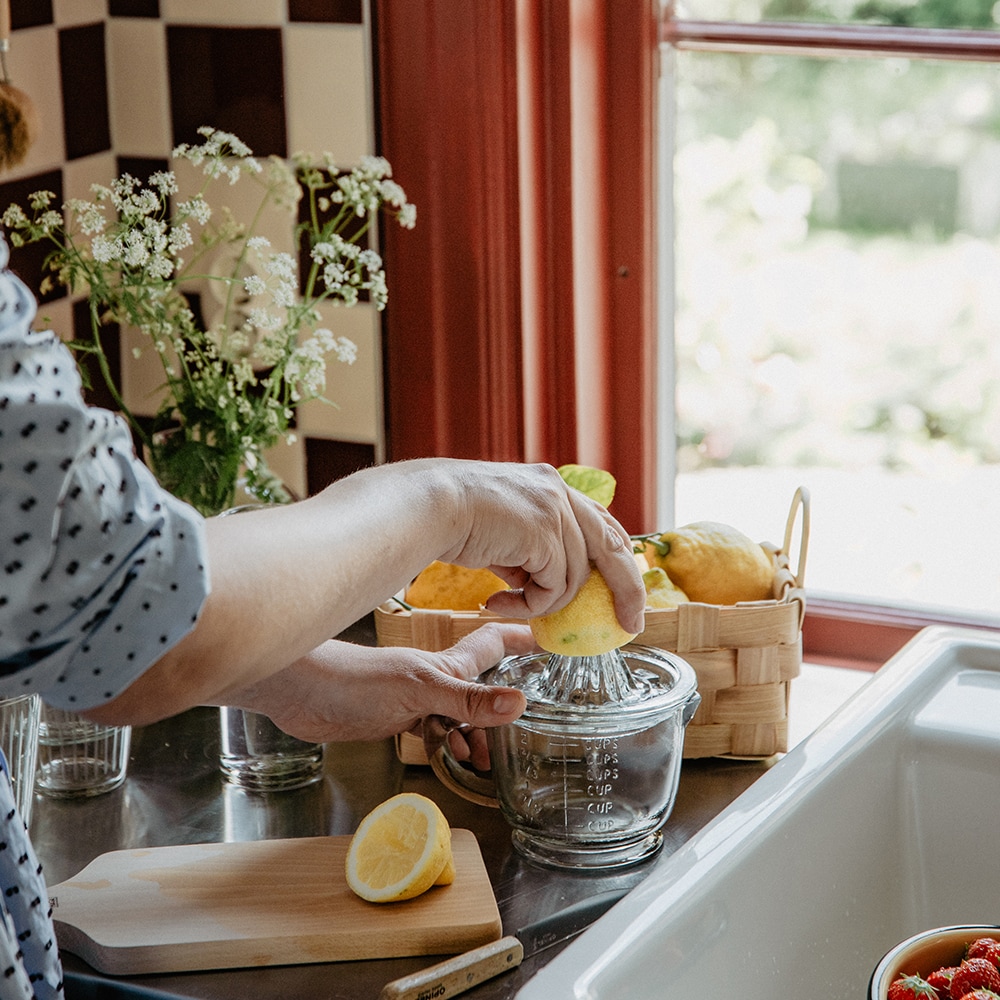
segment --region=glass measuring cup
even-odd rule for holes
[[[528,700],[527,710],[515,722],[488,731],[494,787],[499,807],[513,829],[513,843],[520,853],[542,863],[564,868],[607,868],[633,864],[657,852],[662,844],[661,828],[674,804],[682,756],[684,729],[700,703],[695,672],[687,662],[672,653],[644,646],[628,646],[599,657],[566,657],[545,653],[507,658],[484,676],[485,682],[522,689]]]

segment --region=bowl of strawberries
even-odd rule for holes
[[[870,982],[869,1000],[1000,1000],[1000,925],[955,925],[926,931],[906,939],[888,951],[876,967]]]

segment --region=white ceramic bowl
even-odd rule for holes
[[[1000,925],[953,925],[925,931],[906,939],[888,951],[876,967],[871,979],[869,990],[869,1000],[886,1000],[889,985],[901,976],[915,974],[925,977],[938,968],[960,964],[968,945],[979,938],[986,937],[1000,938]]]

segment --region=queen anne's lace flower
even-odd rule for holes
[[[244,288],[248,295],[253,296],[264,295],[267,286],[263,278],[257,274],[247,275],[243,280]]]
[[[107,237],[103,235],[98,235],[92,242],[92,254],[95,262],[104,264],[113,262],[121,257],[121,242],[120,238],[114,237]]]
[[[178,206],[177,217],[182,220],[190,217],[197,223],[204,226],[208,222],[211,217],[211,208],[200,194],[189,200],[181,202]]]
[[[336,354],[339,361],[348,365],[353,365],[357,358],[357,345],[352,341],[342,336],[335,339],[332,349]]]

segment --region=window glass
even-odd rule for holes
[[[997,614],[1000,596],[1000,67],[973,62],[675,52],[677,100],[674,170],[678,469],[676,485],[676,523],[712,518],[734,524],[761,540],[781,541],[785,512],[797,484],[810,488],[813,510],[807,582],[816,591],[899,604]]]
[[[996,30],[1000,14],[996,0],[679,0],[675,7],[677,19],[718,20],[751,23],[762,21],[869,24],[902,27],[933,27]]]

